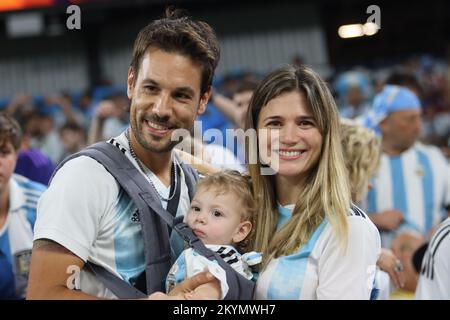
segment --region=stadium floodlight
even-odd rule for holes
[[[379,26],[375,23],[371,22],[367,22],[369,23],[366,23],[362,26],[364,34],[364,35],[369,36],[371,36],[377,33],[379,29]]]
[[[338,30],[338,34],[341,38],[345,39],[350,38],[360,37],[364,35],[363,26],[362,24],[351,24],[347,25],[344,25],[340,26]]]

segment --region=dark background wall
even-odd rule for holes
[[[439,56],[445,56],[450,32],[450,2],[439,0],[425,2],[397,1],[385,1],[369,2],[352,0],[288,1],[227,1],[186,0],[169,2],[187,9],[192,15],[208,22],[215,28],[222,45],[222,60],[218,70],[218,75],[237,69],[247,69],[264,72],[282,63],[288,63],[294,54],[301,54],[304,60],[326,76],[333,70],[346,68],[358,64],[373,66],[392,63],[417,53],[428,53]],[[80,90],[89,85],[98,85],[107,80],[117,82],[124,81],[133,42],[138,30],[147,23],[161,15],[169,1],[121,0],[112,1],[104,0],[96,3],[82,5],[82,30],[68,31],[65,26],[67,15],[64,6],[28,11],[41,13],[45,22],[45,32],[37,37],[9,38],[6,31],[6,21],[12,13],[0,13],[0,96],[9,95],[21,90],[54,91],[64,88]],[[341,24],[365,22],[368,16],[366,9],[369,4],[377,4],[381,9],[381,29],[375,36],[352,39],[340,39],[336,32]]]

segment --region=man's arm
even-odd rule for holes
[[[241,120],[242,114],[240,109],[238,105],[232,100],[220,94],[216,93],[212,95],[212,103],[228,118],[236,125],[239,127],[243,127],[243,124]]]
[[[184,162],[188,164],[195,169],[200,173],[204,175],[207,175],[220,171],[220,169],[205,161],[204,160],[178,149],[174,149],[175,151],[180,157]]]
[[[68,288],[68,281],[70,284],[74,274],[74,270],[81,270],[84,266],[84,261],[61,245],[53,241],[45,239],[34,240],[27,293],[27,299],[98,299],[97,297],[89,295],[77,290],[72,290]]]
[[[53,241],[46,239],[34,240],[27,294],[27,299],[67,299],[88,300],[99,299],[98,297],[87,294],[78,290],[72,290],[68,288],[74,275],[73,270],[81,270],[84,265],[83,260],[78,257],[64,247]],[[183,281],[178,285],[167,295],[161,292],[157,292],[149,296],[149,300],[170,299],[186,299],[185,295],[195,290],[197,287],[202,286],[208,291],[207,299],[218,299],[220,296],[220,287],[216,278],[208,272],[203,272]],[[192,296],[188,297],[192,299],[200,299],[204,297]]]
[[[380,229],[382,230],[386,230],[390,231],[395,229],[402,223],[404,218],[402,213],[398,210],[394,209],[390,210],[387,210],[380,212],[376,214],[370,214],[369,217],[374,224]]]

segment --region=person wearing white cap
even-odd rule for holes
[[[448,213],[450,202],[450,170],[446,160],[438,148],[418,142],[422,126],[420,101],[413,92],[403,87],[391,85],[386,85],[382,91],[375,97],[372,113],[365,119],[364,124],[372,128],[382,136],[382,147],[383,151],[379,170],[372,182],[373,187],[369,192],[367,198],[367,212],[380,231],[382,247],[390,248],[395,237],[404,232],[414,232],[415,238],[428,237],[431,231]],[[412,281],[411,290],[415,290],[415,281]]]
[[[419,274],[412,268],[411,256],[417,247],[429,237],[434,227],[447,215],[450,202],[450,173],[448,163],[437,147],[422,144],[418,140],[422,130],[421,108],[420,101],[414,93],[405,87],[393,85],[386,85],[380,93],[375,97],[372,111],[368,117],[364,119],[363,124],[373,129],[382,136],[382,154],[380,167],[372,182],[373,188],[369,191],[366,201],[366,210],[373,221],[380,231],[382,248],[392,249],[404,268],[405,280],[403,290],[409,297],[413,297]]]

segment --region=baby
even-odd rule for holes
[[[236,171],[221,171],[208,176],[198,183],[196,193],[191,203],[191,207],[186,216],[185,221],[199,239],[211,250],[218,253],[231,267],[248,279],[252,279],[253,275],[249,267],[260,262],[261,254],[251,252],[241,255],[240,251],[245,252],[248,245],[245,240],[249,234],[252,228],[251,218],[255,210],[255,205],[248,180]],[[190,248],[184,250],[170,270],[166,280],[166,288],[169,292],[175,285],[187,278],[206,269],[210,271],[221,283],[222,298],[228,293],[228,287],[226,280],[225,271],[215,262],[207,259]],[[198,297],[202,296],[201,292],[195,292]],[[201,291],[201,287],[195,290]]]

